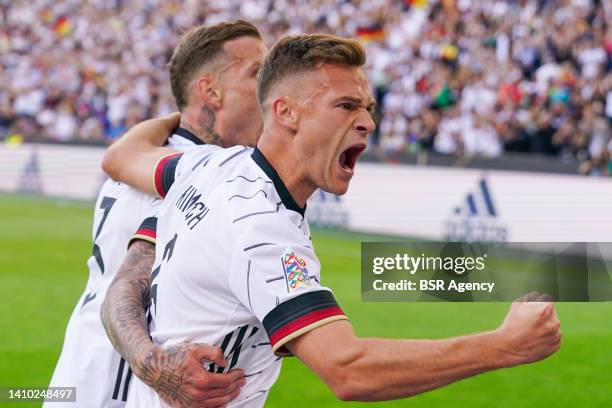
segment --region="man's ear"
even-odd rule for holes
[[[271,108],[273,116],[278,123],[289,130],[293,133],[297,132],[299,118],[299,114],[296,109],[296,106],[291,99],[285,96],[274,98]]]
[[[210,75],[206,74],[199,77],[196,82],[196,90],[198,97],[202,103],[211,106],[214,110],[220,109],[222,96],[217,81]]]

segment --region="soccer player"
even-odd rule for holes
[[[318,187],[335,194],[344,194],[354,173],[356,163],[374,126],[371,116],[373,101],[363,68],[365,53],[359,42],[322,34],[284,37],[269,52],[258,74],[257,94],[263,114],[264,128],[256,148],[195,149],[183,155],[165,156],[167,152],[152,149],[145,160],[116,174],[120,179],[146,191],[156,192],[165,199],[159,211],[155,265],[150,293],[153,323],[151,335],[155,343],[165,348],[188,340],[221,346],[229,363],[228,368],[207,363],[206,370],[219,373],[237,366],[244,370],[247,383],[230,406],[261,407],[280,370],[281,357],[295,355],[322,379],[340,399],[370,401],[408,397],[485,371],[542,360],[560,347],[559,322],[551,302],[514,302],[501,327],[488,332],[440,340],[394,340],[356,337],[350,323],[330,291],[320,284],[320,265],[313,248],[304,214],[307,199]],[[127,407],[159,407],[165,405],[153,391],[136,383]],[[125,160],[144,153],[124,150]]]
[[[126,253],[128,241],[143,219],[156,209],[159,200],[137,191],[122,183],[108,180],[101,189],[95,208],[93,228],[93,253],[88,261],[89,277],[85,291],[79,300],[69,321],[61,354],[49,386],[76,386],[77,407],[121,407],[125,405],[133,373],[146,381],[170,403],[179,404],[177,393],[167,393],[167,379],[155,375],[171,365],[177,373],[189,378],[181,386],[181,398],[202,404],[214,406],[220,405],[235,397],[243,381],[241,370],[221,375],[204,374],[197,377],[190,375],[194,368],[200,369],[202,358],[224,364],[219,348],[195,344],[176,345],[171,349],[148,349],[158,358],[127,363],[114,349],[105,332],[100,317],[100,307],[110,284]],[[185,34],[173,54],[169,66],[172,91],[180,112],[180,127],[175,130],[179,116],[175,114],[168,119],[141,124],[136,131],[147,132],[152,128],[158,129],[161,125],[164,134],[158,143],[183,151],[204,143],[232,146],[238,143],[254,146],[260,134],[262,125],[255,93],[256,81],[255,76],[266,50],[257,28],[244,20],[210,26],[199,26]],[[59,407],[57,402],[48,406]]]

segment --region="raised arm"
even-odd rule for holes
[[[402,398],[424,392],[490,370],[538,361],[555,352],[560,346],[559,322],[552,304],[547,302],[514,302],[503,324],[495,331],[440,340],[392,340],[356,337],[349,321],[336,321],[311,331],[288,343],[288,348],[322,379],[341,400],[375,401]]]
[[[129,364],[135,375],[159,394],[161,398],[174,407],[185,407],[220,406],[236,398],[245,382],[243,378],[244,374],[241,370],[234,370],[224,374],[208,373],[202,366],[203,361],[211,361],[220,366],[226,365],[221,348],[206,345],[182,343],[166,349],[156,346],[150,338],[145,311],[148,302],[151,277],[150,271],[155,259],[155,245],[149,242],[138,240],[130,246],[127,255],[109,288],[101,309],[101,318],[111,343]]]
[[[157,163],[165,157],[177,153],[174,149],[162,147],[168,137],[179,124],[180,116],[177,112],[162,118],[152,119],[139,123],[133,127],[110,147],[105,154],[102,161],[102,169],[114,180],[123,182],[147,193],[156,194],[154,182],[154,170]]]

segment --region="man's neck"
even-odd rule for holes
[[[316,186],[311,184],[297,167],[303,158],[295,157],[294,151],[291,146],[284,146],[279,143],[270,142],[263,134],[257,146],[257,147],[277,173],[296,203],[302,208],[306,205],[307,199],[316,191]]]
[[[195,106],[188,106],[182,111],[181,116],[180,126],[188,130],[194,134],[205,143],[208,144],[223,146],[223,143],[219,134],[216,130],[216,118],[215,111],[207,105],[202,105],[201,107]]]

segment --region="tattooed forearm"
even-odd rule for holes
[[[192,132],[207,144],[217,145],[222,146],[221,136],[214,130],[216,119],[215,113],[212,108],[206,105],[203,105],[200,110],[197,120],[197,126],[194,126],[186,121],[182,116],[180,126]]]
[[[137,241],[129,249],[127,255],[109,288],[101,309],[101,318],[111,343],[130,365],[137,376],[141,377],[144,367],[138,362],[143,360],[141,356],[154,346],[150,338],[145,311],[149,296],[149,290],[151,279],[151,269],[155,256],[155,246],[149,242]]]
[[[136,241],[129,249],[127,255],[109,288],[101,310],[101,318],[111,343],[130,365],[135,375],[157,392],[160,397],[173,407],[184,407],[199,406],[197,397],[203,398],[198,388],[203,388],[196,380],[202,381],[200,376],[205,372],[200,361],[193,356],[202,356],[201,345],[183,343],[167,348],[158,347],[152,341],[149,334],[145,308],[148,303],[151,278],[151,270],[155,256],[155,248],[153,244],[143,241]],[[223,357],[220,348],[216,353],[208,356],[212,359],[215,355],[217,363]]]

